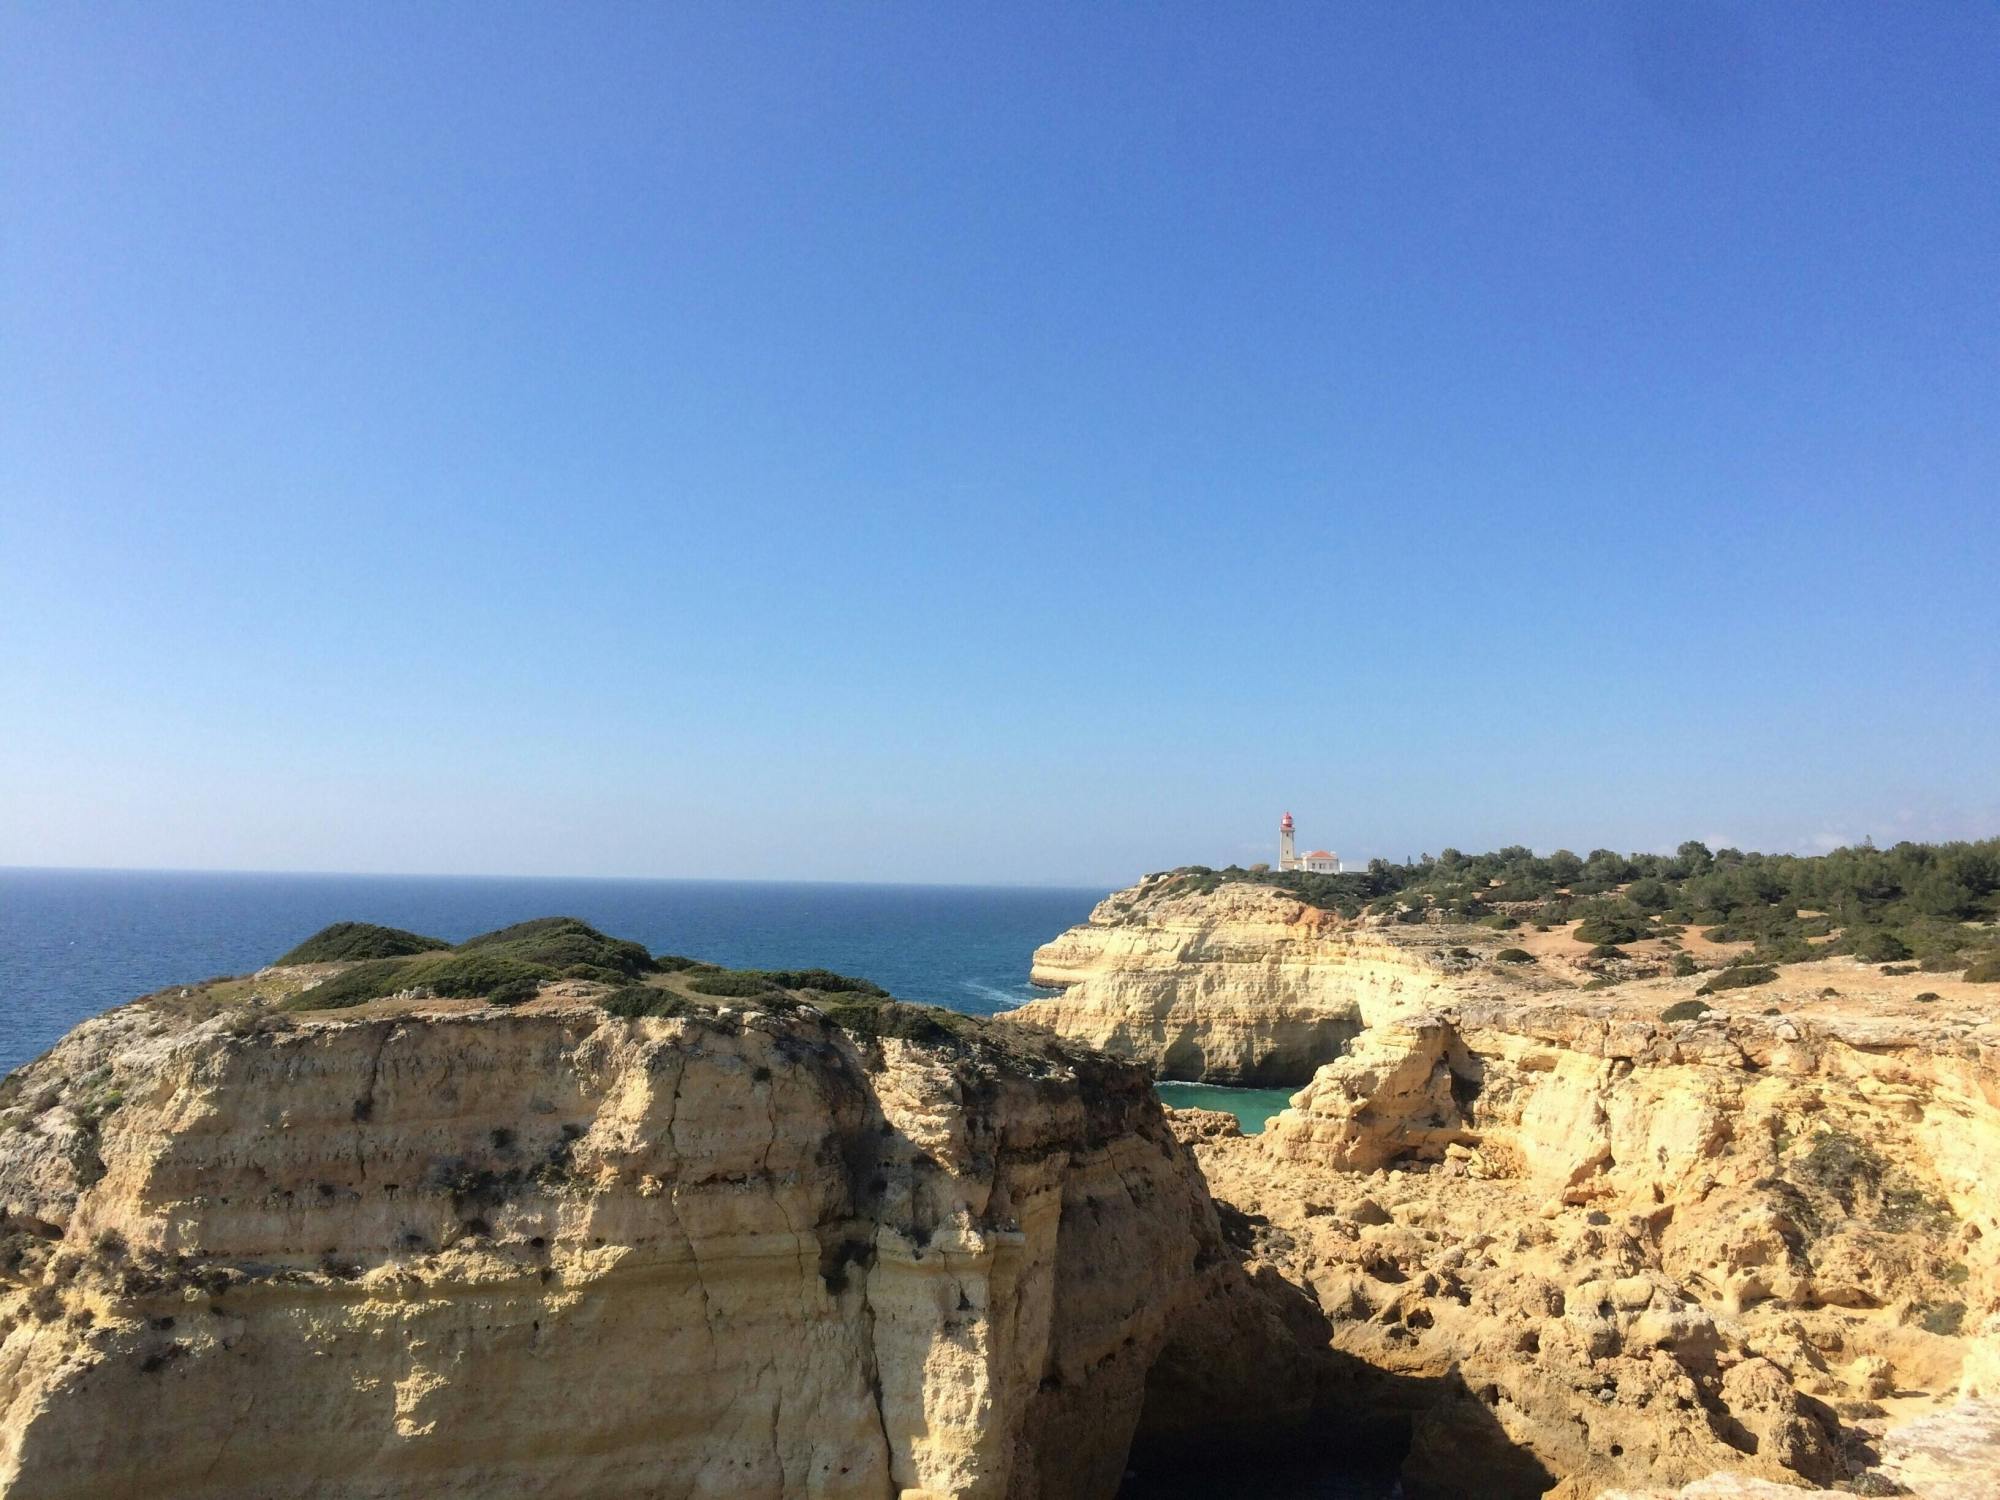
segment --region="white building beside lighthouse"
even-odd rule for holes
[[[1328,850],[1313,850],[1301,857],[1295,850],[1295,827],[1293,815],[1288,811],[1283,814],[1280,824],[1280,843],[1278,867],[1279,871],[1298,871],[1306,873],[1337,874],[1342,870],[1338,855]]]

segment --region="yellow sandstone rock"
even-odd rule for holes
[[[1224,885],[1207,895],[1123,892],[1037,956],[1037,974],[1072,987],[1014,1015],[1182,1076],[1265,1077],[1302,1086],[1260,1137],[1187,1132],[1248,1270],[1300,1289],[1324,1316],[1334,1382],[1353,1414],[1410,1421],[1409,1494],[1591,1497],[1619,1486],[1720,1495],[1922,1472],[1935,1494],[1999,1494],[2000,1408],[1978,1399],[1999,1391],[2000,1288],[2000,1038],[1978,990],[1925,974],[1896,979],[1848,958],[1786,966],[1773,984],[1713,996],[1700,1020],[1667,1023],[1660,1014],[1701,982],[1660,976],[1585,990],[1555,964],[1495,965],[1486,929],[1360,926],[1309,911],[1271,888]]]
[[[1141,1072],[1069,1049],[939,1046],[851,1037],[806,1010],[620,1021],[574,999],[505,1011],[460,1003],[180,1025],[143,1003],[91,1021],[8,1083],[0,1106],[0,1198],[7,1224],[0,1284],[0,1492],[11,1500],[539,1497],[1105,1497],[1117,1489],[1151,1370],[1172,1338],[1188,1338],[1244,1291],[1189,1153],[1171,1137]],[[1197,1348],[1176,1356],[1185,1367],[1226,1367]]]

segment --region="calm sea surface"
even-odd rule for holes
[[[1255,1089],[1182,1082],[1162,1082],[1155,1085],[1156,1091],[1165,1103],[1175,1108],[1196,1108],[1225,1111],[1235,1114],[1247,1134],[1261,1133],[1271,1117],[1285,1108],[1295,1088]]]
[[[738,882],[114,872],[0,869],[0,1072],[9,1071],[48,1048],[72,1025],[93,1013],[172,983],[253,971],[331,921],[353,919],[403,927],[453,941],[529,917],[571,914],[621,938],[735,967],[821,966],[873,979],[899,997],[986,1015],[1046,993],[1026,983],[1032,950],[1086,917],[1102,890]]]

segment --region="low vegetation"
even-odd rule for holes
[[[1778,976],[1776,968],[1766,965],[1744,965],[1723,969],[1715,974],[1700,987],[1696,994],[1703,995],[1756,986],[1775,981]]]
[[[687,997],[671,990],[652,986],[630,985],[619,989],[598,1002],[609,1014],[626,1019],[646,1017],[669,1018],[689,1013],[695,1006]]]
[[[610,937],[572,916],[533,919],[469,939],[458,947],[460,953],[498,958],[549,970],[554,977],[586,979],[614,982],[658,971],[660,966],[643,945]]]
[[[402,929],[361,922],[344,921],[333,924],[316,933],[276,960],[276,964],[283,965],[387,959],[449,949],[451,945],[443,940],[422,935]]]
[[[501,957],[448,951],[402,959],[371,960],[354,965],[282,1003],[287,1010],[316,1010],[345,1008],[397,994],[423,994],[441,998],[481,998],[501,991],[514,1000],[524,998],[523,985],[538,986],[542,980],[554,977],[551,970]]]
[[[1673,854],[1620,854],[1600,848],[1582,857],[1564,849],[1543,857],[1520,845],[1474,856],[1450,849],[1402,863],[1375,859],[1363,870],[1328,875],[1196,866],[1153,877],[1161,894],[1210,891],[1227,881],[1251,881],[1287,891],[1310,904],[1351,917],[1366,913],[1402,922],[1530,923],[1540,930],[1575,921],[1574,938],[1593,947],[1668,938],[1692,927],[1712,942],[1748,944],[1747,961],[1762,968],[1845,953],[1872,963],[1914,962],[1926,973],[1957,973],[1981,983],[2000,980],[2000,838],[1976,842],[1850,847],[1815,856],[1765,855],[1684,842]]]
[[[1947,1235],[1958,1223],[1949,1205],[1858,1137],[1841,1131],[1821,1130],[1784,1164],[1779,1179],[1765,1179],[1761,1185],[1779,1188],[1786,1201],[1788,1215],[1810,1239],[1829,1233],[1848,1221],[1885,1233],[1919,1234],[1935,1239]]]
[[[875,982],[823,968],[735,970],[677,955],[653,956],[639,944],[612,938],[576,918],[554,917],[515,924],[450,947],[409,934],[352,923],[336,924],[293,950],[293,954],[347,952],[357,957],[338,973],[280,1003],[280,1010],[305,1011],[342,1009],[397,995],[482,999],[505,1006],[534,998],[543,984],[560,979],[591,980],[612,987],[595,998],[605,1012],[624,1019],[720,1016],[719,1000],[755,1001],[758,1008],[785,1012],[807,1004],[853,1036],[890,1037],[949,1047],[1034,1052],[1044,1044],[950,1010],[898,1001]],[[412,949],[403,940],[428,945]]]
[[[642,945],[609,937],[576,918],[551,917],[521,923],[474,937],[455,947],[408,949],[385,956],[363,956],[368,950],[406,938],[431,945],[437,941],[357,923],[337,923],[293,950],[287,961],[302,962],[293,955],[349,948],[362,960],[281,1003],[285,1010],[320,1010],[346,1008],[393,995],[408,994],[445,998],[483,998],[497,1004],[517,1004],[534,997],[543,983],[559,979],[584,979],[623,985],[661,968]]]
[[[1660,1018],[1663,1022],[1672,1023],[1697,1019],[1707,1013],[1708,1008],[1701,1001],[1694,999],[1684,999],[1667,1006],[1660,1014]]]

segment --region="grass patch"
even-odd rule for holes
[[[621,988],[598,1002],[609,1014],[626,1019],[646,1017],[672,1018],[696,1012],[700,1007],[688,998],[675,992],[650,986],[634,985]]]
[[[290,1012],[348,1008],[409,991],[440,998],[497,997],[497,1003],[512,1004],[531,997],[541,981],[556,977],[551,969],[495,955],[449,952],[408,958],[366,961],[353,966],[284,1001],[279,1008]]]
[[[988,1040],[987,1030],[974,1018],[938,1007],[865,996],[851,996],[832,1000],[818,1007],[833,1023],[854,1036],[888,1037],[935,1046]]]
[[[657,970],[662,973],[699,972],[718,972],[721,966],[678,954],[660,954],[654,956],[653,962]]]
[[[746,971],[759,973],[774,983],[786,989],[814,991],[831,994],[848,993],[886,998],[889,993],[879,985],[867,979],[844,975],[824,968],[810,968],[795,970]]]
[[[1696,999],[1684,999],[1668,1006],[1660,1014],[1661,1021],[1671,1023],[1694,1020],[1706,1013],[1708,1008]]]
[[[693,977],[688,983],[690,989],[705,995],[734,998],[755,998],[783,994],[783,988],[765,975],[755,971],[725,971]]]
[[[752,998],[794,991],[832,995],[848,994],[888,999],[888,992],[872,981],[842,974],[823,968],[788,970],[716,970],[710,966],[688,981],[688,988],[699,993],[721,997]]]
[[[1525,950],[1513,947],[1500,950],[1493,956],[1496,962],[1512,964],[1531,964],[1536,962],[1534,956]]]

